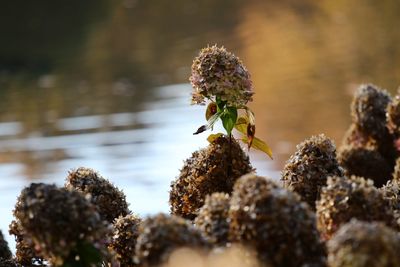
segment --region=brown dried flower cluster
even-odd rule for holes
[[[362,178],[354,176],[349,178],[345,177],[328,177],[327,186],[322,189],[320,200],[317,203],[317,216],[318,228],[323,236],[328,240],[338,230],[340,226],[354,218],[365,221],[381,221],[390,226],[394,224],[394,217],[387,202],[380,191],[374,186],[372,180]]]
[[[354,97],[352,105],[352,114],[353,122],[356,122],[359,127],[367,134],[376,139],[380,139],[386,135],[388,131],[386,127],[386,110],[388,105],[391,101],[391,98],[388,92],[369,84],[360,87]]]
[[[97,206],[99,213],[103,219],[111,223],[120,216],[125,216],[130,213],[126,199],[126,197],[124,193],[92,169],[83,167],[78,168],[78,169],[70,171],[65,183],[65,187],[70,190],[75,190],[86,195],[88,193],[91,197],[91,201]]]
[[[190,248],[198,250],[208,249],[210,245],[199,230],[197,229],[188,221],[176,216],[171,216],[163,214],[159,214],[154,216],[146,218],[139,226],[139,235],[137,239],[135,254],[135,263],[142,267],[147,267],[158,266],[162,263],[167,262],[169,257],[173,251],[179,248]]]
[[[330,176],[341,176],[343,172],[336,158],[336,148],[333,142],[323,134],[317,136],[313,136],[298,145],[295,154],[292,155],[286,164],[283,170],[281,179],[285,187],[299,194],[303,201],[307,202],[312,209],[315,210],[315,201],[319,199],[319,193],[322,187],[326,185],[327,177]]]
[[[81,252],[88,248],[97,250],[106,254],[106,238],[109,234],[109,230],[100,218],[96,208],[90,201],[79,193],[74,191],[70,191],[64,188],[59,188],[54,185],[38,184],[33,183],[28,187],[23,189],[14,210],[14,215],[21,226],[23,230],[24,238],[33,243],[37,253],[55,266],[61,266],[65,261],[73,259],[77,261],[81,260]]]
[[[253,91],[252,84],[249,73],[239,58],[222,47],[220,48],[215,45],[214,46],[203,48],[200,52],[199,56],[194,59],[192,67],[192,73],[190,79],[190,81],[194,89],[192,96],[192,103],[197,104],[203,104],[206,98],[207,99],[215,101],[217,97],[224,101],[226,101],[228,106],[237,107],[244,106],[248,102],[252,100]]]
[[[3,235],[1,231],[0,232],[0,262],[6,260],[7,260],[12,258],[12,255],[10,249],[9,249],[7,241],[5,240]]]
[[[352,220],[342,226],[327,244],[329,254],[328,259],[328,267],[394,267],[399,266],[400,260],[400,235],[392,229],[381,223],[373,222],[363,222],[355,220]]]
[[[275,183],[262,177],[250,174],[242,177],[236,183],[232,194],[229,214],[230,224],[230,234],[233,241],[240,242],[255,248],[261,261],[268,266],[324,266],[326,258],[326,253],[323,245],[320,240],[316,225],[315,214],[309,209],[308,205],[301,201],[297,194],[287,190]]]
[[[121,266],[135,266],[134,260],[136,241],[139,234],[138,230],[141,220],[138,216],[130,214],[124,217],[120,217],[115,220],[113,227],[113,237],[110,246],[116,253],[116,259],[120,262]]]
[[[339,150],[338,160],[345,169],[348,176],[354,175],[372,179],[376,186],[380,186],[390,180],[396,159],[399,155],[398,150],[395,144],[395,137],[393,130],[389,131],[390,128],[395,128],[394,111],[391,107],[392,100],[388,92],[373,85],[368,84],[360,87],[354,96],[351,108],[352,110],[352,124],[346,134],[344,140],[343,145]]]
[[[368,178],[374,181],[374,185],[379,187],[385,184],[391,176],[392,168],[384,157],[375,149],[360,147],[343,146],[341,150],[338,158],[342,165],[345,169],[350,171],[352,175]]]
[[[387,107],[387,115],[386,113],[387,119],[387,126],[389,130],[396,138],[400,138],[400,95],[397,95],[394,99]]]
[[[206,196],[215,192],[219,192],[230,193],[236,180],[243,175],[253,171],[249,158],[234,138],[230,141],[226,136],[221,136],[216,139],[206,148],[200,150],[193,153],[191,158],[186,160],[179,176],[171,185],[170,197],[169,201],[171,208],[171,213],[192,220],[196,217],[199,209],[203,206]]]
[[[222,246],[227,244],[229,240],[229,225],[228,214],[230,202],[230,198],[228,194],[224,193],[214,193],[210,195],[207,195],[205,201],[204,205],[200,209],[198,215],[195,219],[194,222],[197,228],[199,228],[205,235],[211,243]]]
[[[38,266],[43,266],[44,259],[38,255],[39,254],[35,251],[33,241],[25,234],[23,229],[19,220],[13,220],[9,226],[9,233],[15,236],[16,246],[16,252],[15,259],[20,265],[25,266],[29,266],[33,265]]]

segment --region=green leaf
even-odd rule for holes
[[[255,136],[251,145],[252,148],[259,150],[265,153],[272,159],[273,159],[272,151],[270,147],[265,142],[260,139],[256,137]],[[245,136],[243,136],[241,140],[245,143],[247,144],[248,142],[248,138]]]
[[[230,135],[232,130],[235,126],[237,120],[238,112],[237,114],[237,109],[234,107],[226,107],[224,111],[221,115],[221,118],[223,126],[227,132],[228,135]]]
[[[225,134],[219,133],[215,134],[210,134],[207,139],[207,140],[209,143],[213,143],[216,139],[224,135]]]

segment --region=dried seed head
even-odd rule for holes
[[[0,266],[3,267],[22,267],[22,265],[18,264],[15,259],[9,258],[11,259],[4,259],[0,258]],[[45,265],[33,265],[35,266],[39,266],[40,267]]]
[[[135,266],[134,259],[134,255],[136,243],[137,238],[139,234],[138,232],[139,224],[141,223],[141,219],[134,215],[128,215],[122,218],[122,216],[116,219],[113,226],[113,237],[110,246],[116,253],[116,259],[120,262],[121,266]]]
[[[237,107],[245,105],[248,102],[252,100],[253,90],[252,83],[249,73],[239,58],[222,47],[220,48],[215,45],[214,46],[203,48],[200,52],[199,56],[194,59],[192,67],[192,73],[190,79],[190,81],[193,87],[192,99],[192,103],[197,104],[203,104],[206,98],[215,101],[216,97],[220,98],[222,101],[226,101],[228,106]]]
[[[19,220],[13,220],[9,226],[9,233],[15,236],[16,246],[16,252],[15,261],[19,264],[23,266],[42,266],[44,259],[38,255],[39,254],[35,251],[33,242],[30,238],[26,236]]]
[[[397,95],[393,101],[393,102],[388,105],[387,108],[387,115],[386,113],[387,119],[387,126],[390,132],[396,136],[396,138],[400,138],[400,95]]]
[[[384,185],[387,181],[391,179],[392,172],[392,168],[381,154],[377,150],[373,149],[360,147],[358,148],[350,146],[343,146],[340,150],[338,157],[339,162],[344,168],[348,176],[354,175],[367,178],[372,179],[377,187]]]
[[[387,202],[380,191],[373,186],[373,181],[359,177],[351,176],[350,178],[344,177],[328,177],[327,186],[322,189],[320,199],[317,203],[317,219],[318,227],[320,231],[326,239],[330,239],[333,234],[337,231],[340,226],[354,218],[364,221],[381,221],[392,227],[394,218]]]
[[[315,210],[315,202],[319,197],[319,193],[322,187],[326,185],[327,176],[338,176],[342,175],[342,170],[339,165],[336,158],[336,148],[333,142],[323,134],[317,136],[313,136],[298,145],[295,154],[290,157],[283,170],[281,179],[285,187],[299,194],[303,201],[307,202],[312,209]]]
[[[341,227],[327,244],[328,252],[328,267],[362,267],[366,266],[371,267],[393,267],[398,266],[400,259],[400,235],[392,229],[381,223],[373,222],[366,222],[358,221],[353,219]]]
[[[64,262],[79,257],[83,257],[79,253],[83,251],[81,248],[89,248],[97,249],[99,254],[103,251],[106,256],[106,238],[109,234],[109,230],[101,219],[95,206],[86,198],[79,193],[74,191],[70,191],[64,188],[58,188],[54,185],[38,184],[33,183],[24,189],[23,189],[14,210],[14,215],[21,225],[24,236],[29,242],[33,242],[38,252],[54,266],[61,266]]]
[[[399,214],[400,216],[400,185],[399,181],[393,180],[389,181],[388,181],[386,185],[385,185],[378,189],[382,192],[384,199],[386,199],[387,200],[389,205],[393,212]]]
[[[396,161],[396,163],[394,169],[393,176],[392,178],[399,183],[400,183],[400,159],[399,157]]]
[[[207,195],[205,201],[204,205],[200,209],[198,215],[194,222],[196,226],[203,232],[210,242],[218,246],[224,246],[228,241],[229,226],[228,215],[230,198],[228,194],[222,193],[214,193],[211,195]]]
[[[211,143],[207,148],[194,152],[191,158],[186,160],[179,176],[171,185],[170,198],[171,213],[192,220],[197,216],[198,211],[203,205],[206,196],[215,192],[231,193],[234,182],[241,176],[254,170],[250,164],[249,158],[234,138],[230,141],[226,136],[221,136]]]
[[[250,174],[242,177],[236,182],[232,195],[229,214],[230,224],[230,236],[233,241],[240,242],[253,248],[257,251],[260,261],[271,266],[324,266],[326,256],[324,247],[319,237],[315,221],[315,215],[309,208],[307,204],[301,201],[298,195],[281,187],[277,184],[262,177]]]
[[[387,134],[388,130],[386,127],[386,110],[388,105],[391,101],[391,98],[388,92],[384,90],[378,88],[373,85],[369,84],[367,85],[362,85],[358,90],[354,97],[351,108],[352,108],[352,116],[353,122],[357,124],[362,131],[376,139],[380,139]]]
[[[7,260],[12,258],[12,255],[10,249],[9,249],[7,241],[5,240],[3,235],[1,231],[0,232],[0,261],[3,260]]]
[[[170,216],[162,214],[160,214],[150,217],[149,217],[142,222],[139,227],[139,234],[136,245],[135,254],[135,263],[142,267],[157,266],[167,261],[172,252],[176,249],[186,247],[201,250],[209,248],[209,244],[202,235],[200,231],[196,228],[188,221],[176,216]]]
[[[114,219],[120,216],[125,216],[130,213],[125,194],[111,183],[92,169],[83,167],[78,168],[78,169],[70,171],[65,183],[65,187],[70,190],[75,190],[84,194],[90,194],[91,200],[98,208],[99,213],[103,219],[113,224]]]

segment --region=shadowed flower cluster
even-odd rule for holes
[[[179,248],[192,248],[201,250],[209,248],[209,244],[205,239],[200,231],[196,228],[188,221],[176,216],[171,216],[163,214],[159,214],[147,218],[140,224],[135,253],[136,260],[135,261],[139,266],[144,267],[158,266],[162,263],[166,262],[173,251]]]
[[[25,234],[24,238],[34,243],[36,251],[44,258],[50,261],[53,266],[61,266],[65,263],[74,264],[78,266],[95,266],[92,264],[99,264],[102,260],[103,256],[107,255],[106,246],[106,238],[109,234],[109,230],[101,219],[95,206],[86,198],[80,193],[63,188],[59,188],[54,185],[38,184],[33,183],[22,191],[15,208],[14,215],[21,226]]]
[[[248,174],[240,178],[235,184],[231,199],[229,212],[230,226],[230,236],[232,241],[241,242],[254,248],[257,252],[261,262],[269,266],[286,266],[290,267],[305,266],[324,266],[325,262],[325,249],[320,239],[315,220],[315,214],[309,209],[308,205],[301,201],[297,194],[283,188],[274,182],[263,177],[260,177],[253,174]]]
[[[373,222],[370,223],[358,221],[353,219],[348,223],[342,226],[329,242],[327,245],[329,253],[328,262],[328,267],[383,267],[381,266],[392,267],[398,266],[400,259],[400,236],[398,233],[381,223]]]
[[[382,193],[377,188],[373,186],[373,181],[359,177],[353,176],[349,177],[328,177],[327,186],[322,188],[320,200],[316,204],[317,211],[318,227],[321,233],[326,239],[330,239],[333,234],[338,230],[340,226],[354,218],[365,221],[380,221],[390,226],[394,226],[394,216],[390,209],[388,201],[384,197]]]
[[[192,103],[197,104],[203,104],[207,98],[208,99],[214,101],[218,98],[222,101],[226,101],[228,106],[239,107],[244,105],[248,102],[252,100],[253,91],[252,84],[249,73],[238,57],[228,51],[223,47],[220,48],[214,45],[202,49],[198,57],[195,58],[192,67],[192,74],[190,78],[190,81],[194,89],[192,96]]]

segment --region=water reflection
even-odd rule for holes
[[[324,132],[338,143],[349,123],[349,105],[351,93],[359,83],[371,82],[395,92],[400,76],[400,34],[398,30],[400,5],[399,1],[297,1],[293,0],[277,1],[221,1],[205,0],[152,1],[130,0],[71,1],[59,5],[47,0],[39,2],[8,1],[0,11],[0,31],[5,42],[0,42],[0,160],[0,213],[5,215],[0,224],[4,233],[11,218],[11,209],[19,190],[32,180],[62,183],[68,169],[83,165],[97,169],[126,191],[133,210],[143,214],[167,209],[168,183],[175,177],[184,160],[194,150],[206,145],[205,136],[190,135],[204,120],[202,107],[188,107],[190,87],[187,83],[192,59],[200,48],[208,44],[222,44],[239,56],[251,72],[256,90],[255,100],[252,107],[257,117],[257,134],[271,145],[275,155],[275,161],[268,161],[264,155],[252,153],[252,160],[261,173],[277,178],[284,162],[293,151],[294,145],[312,134]]]

